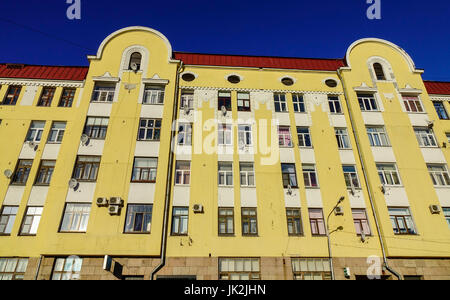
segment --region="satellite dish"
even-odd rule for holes
[[[36,147],[36,143],[32,141],[28,141],[28,144],[30,148],[35,149]]]
[[[239,149],[241,149],[241,150],[245,148],[245,144],[243,140],[239,140]]]
[[[131,63],[130,67],[135,73],[138,69],[138,67],[137,63],[133,63],[135,62]]]
[[[85,134],[84,133],[81,137],[82,146],[83,145],[87,145],[89,141],[89,136]]]
[[[292,195],[292,189],[291,185],[288,185],[287,189],[288,188],[287,194]]]
[[[79,184],[77,180],[73,178],[69,180],[69,184],[68,182],[70,188],[75,189],[77,188]]]
[[[366,239],[365,234],[365,233],[361,231],[361,242],[363,242],[364,243]]]
[[[184,106],[184,111],[186,115],[188,115],[190,111],[190,109],[187,105],[185,108]]]
[[[4,174],[8,179],[11,178],[11,177],[13,173],[10,169],[8,169],[4,171]]]
[[[221,109],[221,111],[225,117],[226,113],[227,115],[227,110],[225,106],[222,106]]]

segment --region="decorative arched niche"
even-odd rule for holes
[[[138,45],[133,45],[124,50],[122,54],[121,68],[120,70],[121,72],[126,71],[131,71],[142,72],[147,73],[143,71],[148,70],[149,52],[144,46]],[[137,70],[132,69],[132,63],[136,63],[138,66]]]

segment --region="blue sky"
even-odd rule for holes
[[[116,1],[98,0],[81,0],[81,20],[70,20],[65,16],[68,5],[65,0],[22,0],[0,2],[0,37],[1,41],[0,62],[13,62],[33,64],[66,65],[88,65],[86,55],[94,54],[103,39],[112,32],[123,27],[137,25],[151,27],[163,33],[170,41],[174,50],[190,52],[322,58],[343,58],[348,46],[357,39],[371,37],[386,39],[400,46],[410,54],[418,68],[425,68],[424,79],[429,80],[450,81],[450,1],[438,0],[381,0],[381,20],[369,20],[366,16],[366,10],[370,5],[364,0],[333,0],[297,1],[263,0],[258,1],[212,0],[169,1],[139,0]]]

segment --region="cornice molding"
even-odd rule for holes
[[[262,92],[283,93],[304,94],[308,94],[339,95],[343,95],[343,92],[333,91],[334,92],[324,91],[301,90],[274,89],[257,89],[235,88],[216,87],[194,86],[180,86],[181,89],[200,90],[210,90],[231,91],[254,92]]]
[[[69,87],[80,88],[84,87],[84,85],[85,81],[76,81],[54,80],[31,79],[3,78],[0,78],[0,85],[10,85],[33,86],[38,86],[61,87]]]

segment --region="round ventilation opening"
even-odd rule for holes
[[[236,75],[231,75],[227,78],[229,82],[235,84],[240,82],[240,77]]]
[[[293,85],[294,83],[293,79],[292,79],[288,77],[284,77],[281,81],[284,85],[289,86]]]
[[[182,75],[182,79],[185,81],[193,81],[195,79],[195,75],[191,73],[186,73]]]
[[[332,79],[327,79],[325,82],[325,83],[328,87],[332,87],[333,88],[337,86],[337,81],[336,81]]]

